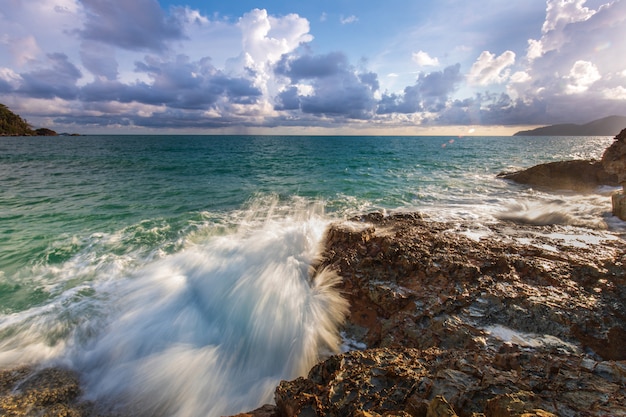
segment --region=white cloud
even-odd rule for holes
[[[542,27],[542,38],[538,40],[529,39],[529,46],[527,56],[529,60],[535,59],[550,51],[557,50],[567,43],[569,39],[565,32],[569,25],[586,21],[594,15],[597,11],[585,7],[586,0],[547,0],[546,18]]]
[[[346,25],[344,24],[349,24],[357,22],[359,19],[355,15],[351,15],[347,17],[343,17],[343,15],[340,19],[340,23]]]
[[[278,18],[268,15],[266,10],[255,9],[241,17],[237,26],[241,29],[244,53],[248,54],[255,63],[275,62],[279,60],[282,55],[293,50],[302,43],[309,42],[314,38],[309,33],[309,21],[294,14]]]
[[[613,88],[604,90],[603,93],[604,97],[610,100],[626,100],[626,88],[622,86],[620,86]]]
[[[432,57],[427,53],[421,50],[416,53],[413,53],[412,56],[413,61],[417,63],[418,65],[423,67],[428,66],[438,66],[440,65],[439,61],[437,57]]]
[[[543,54],[543,49],[542,42],[539,40],[529,39],[528,41],[527,58],[532,61],[533,60],[542,56]]]
[[[587,91],[591,85],[602,78],[596,66],[591,62],[579,60],[575,62],[575,63],[571,69],[569,75],[564,78],[569,82],[565,89],[566,94],[575,94]]]
[[[529,74],[523,71],[518,71],[511,75],[510,80],[511,83],[523,83],[527,82],[531,80],[531,78]]]
[[[515,60],[515,53],[507,50],[498,57],[487,51],[483,51],[476,61],[472,66],[468,75],[468,82],[471,84],[484,86],[489,84],[498,83],[503,83],[509,78],[510,72],[507,68],[514,64]]]
[[[0,87],[2,86],[2,82],[14,89],[18,87],[22,79],[21,76],[11,69],[9,68],[0,68]]]
[[[566,24],[587,20],[596,12],[584,6],[587,0],[547,0],[546,19],[541,30],[544,34],[554,30],[562,29]]]

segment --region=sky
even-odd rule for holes
[[[263,134],[511,134],[524,128],[557,123],[584,123],[610,115],[626,115],[626,0],[293,0],[253,1],[169,0],[0,0],[0,101],[35,127],[46,127],[62,132],[126,134],[130,133]]]

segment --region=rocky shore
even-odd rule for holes
[[[339,288],[351,306],[344,333],[351,350],[332,356],[315,366],[306,377],[281,382],[275,392],[275,404],[241,415],[270,416],[527,416],[626,416],[626,248],[623,238],[610,233],[584,230],[584,234],[557,226],[524,226],[506,222],[493,222],[487,230],[468,224],[435,222],[415,213],[387,215],[375,213],[330,226],[322,256],[311,275],[330,267],[343,278]],[[40,370],[24,368],[0,373],[0,411],[6,416],[98,416],[95,405],[81,402],[79,378],[70,371],[59,369]]]
[[[623,129],[614,139],[613,143],[605,150],[600,160],[581,160],[559,161],[537,165],[520,171],[499,174],[500,178],[511,180],[518,183],[553,190],[568,190],[578,192],[590,192],[602,185],[615,186],[622,186],[622,191],[612,194],[612,200],[613,214],[621,219],[626,221],[626,129]]]
[[[375,213],[346,224],[337,224],[329,229],[325,257],[317,268],[333,268],[344,278],[341,289],[351,304],[346,334],[358,346],[367,345],[366,350],[355,350],[332,357],[314,367],[306,377],[280,383],[275,395],[277,416],[409,415],[414,416],[615,416],[626,415],[626,257],[623,240],[609,235],[590,236],[586,243],[554,227],[524,227],[504,223],[494,224],[488,235],[476,236],[471,225],[455,225],[424,220],[417,214],[380,215]]]

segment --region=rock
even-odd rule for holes
[[[564,232],[557,227],[523,227],[512,224],[493,224],[490,232],[476,242],[461,233],[472,228],[472,224],[451,224],[429,221],[415,214],[384,216],[377,214],[355,218],[353,222],[336,224],[329,229],[324,257],[316,269],[333,268],[343,278],[342,291],[351,304],[346,330],[350,338],[367,345],[367,349],[334,356],[314,367],[307,377],[281,383],[274,394],[279,415],[392,415],[407,414],[424,417],[436,410],[474,416],[626,415],[626,364],[623,359],[626,317],[626,250],[621,239],[608,239],[595,245],[579,247],[544,237]]]
[[[626,129],[623,129],[615,138],[613,144],[606,149],[602,157],[601,161],[604,168],[607,173],[617,176],[617,182],[623,186],[624,191],[626,191]]]
[[[266,404],[261,407],[249,412],[241,413],[232,417],[277,417],[277,410],[275,405]]]
[[[560,161],[541,164],[532,167],[521,171],[510,173],[502,173],[497,176],[500,178],[510,180],[535,187],[553,190],[568,190],[580,192],[586,192],[591,191],[601,185],[618,185],[618,178],[616,174],[607,171],[602,161],[586,160],[572,160],[570,161]]]
[[[443,396],[436,396],[429,404],[427,412],[426,417],[457,417],[457,415],[453,409]]]
[[[613,214],[622,220],[626,220],[626,134],[626,129],[623,129],[615,138],[613,144],[606,149],[602,158],[602,164],[607,172],[617,176],[617,182],[623,187],[623,192],[612,194],[612,210]]]
[[[619,192],[612,195],[612,214],[621,219],[626,221],[626,194],[623,192]]]
[[[46,368],[41,370],[29,367],[21,367],[11,370],[0,371],[0,414],[9,417],[33,416],[37,415],[48,416],[57,416],[80,417],[93,415],[93,405],[87,402],[80,401],[79,396],[81,392],[78,377],[74,372],[63,368]]]

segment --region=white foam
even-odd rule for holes
[[[346,303],[333,288],[337,276],[327,272],[320,273],[313,283],[309,283],[308,268],[314,257],[326,223],[317,217],[303,221],[268,221],[263,227],[216,238],[145,266],[126,279],[103,285],[101,291],[108,293],[107,302],[115,312],[94,339],[78,332],[64,358],[83,374],[88,398],[107,403],[131,404],[137,407],[133,414],[156,416],[214,416],[237,413],[272,401],[273,390],[280,380],[304,375],[326,350],[338,351],[340,344],[337,328],[345,313]]]

